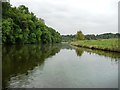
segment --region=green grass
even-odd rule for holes
[[[120,46],[119,48],[120,43],[120,40],[118,39],[101,39],[99,40],[83,40],[71,42],[71,46],[72,45],[80,47],[83,47],[93,49],[97,49],[109,51],[113,51],[120,52]]]

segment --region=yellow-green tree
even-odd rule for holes
[[[83,40],[84,38],[84,33],[83,35],[82,31],[77,31],[76,38],[78,40]]]

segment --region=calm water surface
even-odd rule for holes
[[[78,48],[73,47],[66,44],[57,44],[55,45],[46,45],[42,46],[38,45],[27,45],[7,46],[3,46],[2,51],[3,57],[3,83],[3,88],[118,88],[118,60],[120,59],[119,54],[120,53],[115,53],[99,51],[92,50],[88,49]]]

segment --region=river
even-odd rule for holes
[[[118,62],[120,59],[119,53],[107,52],[102,51],[79,48],[74,47],[67,44],[57,44],[53,45],[42,45],[44,46],[38,45],[21,45],[3,46],[2,49],[2,87],[5,88],[118,88]]]

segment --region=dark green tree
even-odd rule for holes
[[[3,8],[2,12],[3,17],[2,24],[2,32],[3,30],[2,37],[3,37],[2,40],[3,44],[14,44],[18,43],[25,44],[44,43],[57,43],[61,42],[61,37],[60,33],[59,33],[54,29],[45,25],[45,21],[43,19],[39,18],[36,17],[34,13],[28,11],[30,10],[26,7],[27,6],[22,5],[18,7],[13,7],[9,4],[11,3],[6,2],[2,2],[2,6]]]

